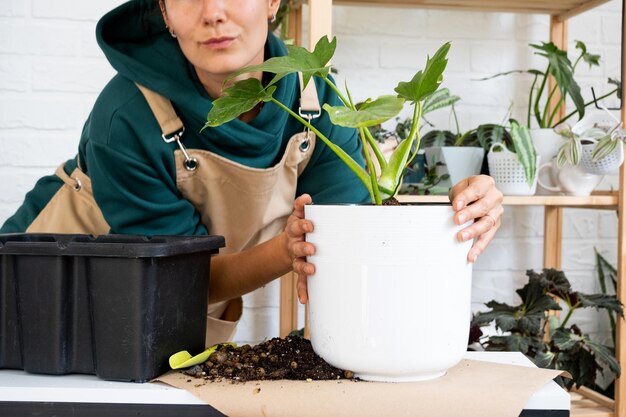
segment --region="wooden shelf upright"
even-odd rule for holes
[[[550,40],[563,49],[567,49],[568,35],[568,19],[603,4],[609,0],[334,0],[308,0],[309,46],[312,50],[316,39],[332,33],[332,4],[386,7],[395,7],[474,11],[546,14],[550,16]],[[522,197],[506,196],[504,204],[512,206],[544,206],[544,267],[561,268],[561,248],[563,208],[617,209],[619,213],[624,213],[626,201],[624,186],[626,179],[626,163],[619,170],[619,188],[617,192],[593,195],[589,197],[536,196]],[[583,417],[626,417],[626,376],[617,380],[615,390],[615,402],[589,390],[582,390],[572,393],[572,416]],[[297,327],[297,297],[295,293],[295,277],[281,279],[280,333],[282,337]],[[618,282],[617,297],[626,303],[626,286],[623,281],[626,276],[626,219],[619,215],[618,226]],[[619,319],[617,327],[616,357],[626,373],[626,324],[624,319]],[[296,6],[291,13],[290,25],[296,44],[301,44],[302,20],[302,10]],[[442,200],[446,197],[403,197],[403,200]],[[626,121],[626,108],[622,106],[621,119]],[[623,0],[622,22],[626,13]],[[622,60],[626,58],[622,43]],[[621,79],[626,80],[625,74],[621,74]],[[622,69],[626,68],[626,63],[622,63]],[[622,40],[626,38],[622,33]]]

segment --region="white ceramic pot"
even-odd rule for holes
[[[436,171],[437,175],[440,176],[446,173],[451,177],[447,180],[441,181],[438,185],[449,188],[455,185],[462,180],[471,176],[480,174],[481,169],[485,152],[482,147],[461,147],[448,146],[444,147],[433,147],[425,149],[426,165],[432,165],[433,161],[442,162],[446,166],[437,166]]]
[[[316,274],[308,278],[309,310],[311,341],[315,352],[333,366],[352,371],[361,379],[383,381],[413,381],[435,378],[442,375],[461,360],[466,349],[471,315],[470,310],[472,266],[466,260],[472,242],[459,243],[455,235],[461,228],[453,223],[453,210],[449,204],[431,205],[375,206],[371,205],[311,205],[305,207],[306,218],[313,222],[315,231],[306,236],[316,247],[316,255],[308,258],[316,267]]]
[[[556,157],[561,146],[566,142],[564,138],[555,132],[550,128],[534,128],[529,130],[537,155],[540,156],[542,161],[549,162],[552,158]]]
[[[566,142],[564,138],[556,133],[552,128],[535,128],[530,129],[531,137],[537,154],[543,162],[548,163],[555,157],[556,157],[561,146]],[[543,171],[537,175],[542,175],[542,182],[538,184],[535,194],[542,195],[549,195],[557,193],[540,185],[542,184],[554,182],[554,178],[548,176],[550,171]]]
[[[580,196],[589,196],[594,189],[599,185],[603,178],[603,175],[595,175],[587,172],[579,165],[566,164],[560,168],[555,158],[552,161],[541,165],[538,172],[538,182],[543,188],[563,195]],[[551,171],[547,177],[557,179],[553,182],[549,183],[545,183],[541,173],[546,171]]]

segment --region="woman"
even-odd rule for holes
[[[362,202],[369,196],[360,182],[329,149],[302,130],[301,125],[271,103],[254,108],[239,119],[218,128],[202,129],[213,99],[221,96],[225,78],[233,71],[287,53],[283,44],[267,30],[277,11],[280,0],[136,0],[123,5],[104,16],[97,26],[97,40],[117,74],[100,94],[83,130],[77,157],[65,163],[54,176],[42,178],[13,217],[6,221],[0,232],[35,232],[116,233],[162,235],[224,234],[227,245],[211,263],[210,303],[207,345],[230,338],[241,313],[241,296],[294,269],[299,275],[300,301],[306,301],[306,276],[314,273],[314,266],[305,261],[315,248],[304,241],[304,234],[313,230],[311,223],[303,219],[303,206],[311,202]],[[484,249],[499,225],[501,196],[487,177],[475,177],[453,188],[457,222],[483,217],[464,232],[464,239],[478,238],[468,257],[472,261]],[[333,126],[324,114],[313,123],[361,164],[361,146],[353,130]],[[301,92],[296,76],[281,79],[277,98],[298,111]],[[94,205],[55,205],[61,191],[74,198],[93,189]],[[319,82],[316,98],[335,105],[340,102],[328,87]],[[242,75],[239,79],[250,77],[264,78],[261,73]]]

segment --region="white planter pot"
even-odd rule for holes
[[[480,147],[460,147],[449,146],[445,147],[433,147],[425,149],[426,165],[432,165],[433,161],[442,162],[446,166],[437,166],[436,171],[437,175],[440,176],[446,173],[450,175],[449,180],[441,181],[438,185],[450,188],[462,180],[471,176],[480,174],[485,151]]]
[[[544,163],[549,163],[552,159],[556,157],[561,146],[566,142],[564,138],[556,133],[552,128],[532,128],[530,131],[536,153]],[[556,192],[545,188],[538,184],[535,193],[541,195],[548,195],[559,194]],[[552,183],[555,181],[553,177],[549,177],[549,171],[539,172],[538,175],[542,175],[542,183]]]
[[[306,236],[316,247],[316,255],[308,258],[316,267],[316,274],[308,278],[309,310],[311,340],[314,350],[331,365],[352,371],[361,379],[384,381],[412,381],[436,378],[459,362],[467,348],[470,319],[471,280],[472,266],[466,259],[472,242],[457,242],[456,233],[462,228],[453,223],[453,210],[449,204],[436,205],[368,206],[350,205],[310,205],[305,208],[306,218],[313,222],[315,231]]]
[[[623,143],[619,140],[617,146],[614,151],[602,158],[596,161],[593,161],[593,153],[596,143],[582,145],[582,152],[580,164],[585,171],[591,174],[602,175],[612,173],[617,171],[624,161],[624,156]]]
[[[524,168],[518,159],[516,154],[508,150],[503,143],[494,143],[491,147],[487,155],[490,175],[494,180],[497,188],[505,195],[532,195],[536,193],[538,175],[530,186],[526,180]],[[541,157],[537,155],[536,165],[538,172]],[[499,147],[501,151],[496,151]]]
[[[590,111],[583,118],[572,127],[572,131],[576,134],[580,136],[583,142],[593,142],[582,145],[581,165],[585,171],[591,174],[602,175],[614,172],[619,168],[624,161],[624,155],[623,144],[620,139],[615,150],[601,159],[594,162],[592,155],[598,139],[584,135],[590,128],[597,127],[607,132],[617,128],[620,123],[619,119],[613,117],[609,111]],[[620,130],[613,131],[613,135],[621,135]]]
[[[552,128],[532,128],[530,132],[534,147],[537,155],[540,156],[542,161],[549,162],[552,158],[556,157],[561,146],[566,142],[564,138],[556,133]]]

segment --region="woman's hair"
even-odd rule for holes
[[[142,28],[145,33],[149,35],[154,31],[154,24],[155,20],[161,20],[161,13],[159,5],[159,0],[136,0],[140,6],[141,14],[140,19],[142,23]]]

